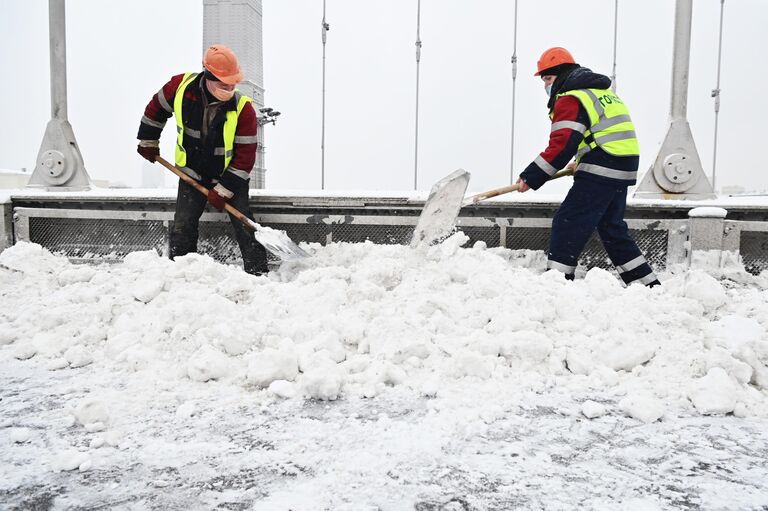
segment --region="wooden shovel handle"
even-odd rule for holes
[[[194,179],[183,172],[160,156],[156,156],[156,160],[169,170],[178,176],[183,181],[188,184],[207,197],[208,189]],[[226,202],[223,207],[228,213],[236,217],[247,227],[252,230],[255,230],[254,226],[249,218],[248,218],[241,212]]]
[[[472,196],[465,200],[465,204],[469,205],[474,204],[483,200],[511,192],[519,190],[519,184],[515,183],[516,184],[509,185],[499,188],[477,194]]]
[[[514,184],[484,192],[474,195],[466,199],[463,203],[463,205],[472,205],[489,198],[519,190],[519,184]],[[552,176],[550,180],[574,174],[576,165],[573,163],[569,163],[566,167]]]

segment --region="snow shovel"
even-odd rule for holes
[[[310,256],[307,252],[302,249],[291,240],[284,231],[277,230],[263,226],[253,221],[241,212],[226,202],[224,208],[229,214],[235,217],[239,220],[248,228],[253,231],[255,239],[268,251],[280,259],[285,261]],[[157,155],[156,160],[169,170],[175,174],[181,179],[204,195],[208,195],[208,189],[194,179],[184,173],[161,157]]]
[[[489,198],[515,191],[520,187],[516,183],[464,198],[469,179],[469,174],[460,169],[436,183],[433,187],[421,213],[410,246],[414,247],[424,244],[429,244],[448,235],[454,230],[457,217],[462,207],[473,205]],[[576,165],[572,163],[562,170],[553,175],[551,179],[556,179],[568,175],[572,175]]]
[[[458,169],[433,185],[427,200],[420,215],[410,243],[411,248],[424,244],[429,244],[450,234],[453,229],[455,221],[462,205],[462,201],[470,179],[470,174],[462,169]]]

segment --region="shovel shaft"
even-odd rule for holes
[[[463,205],[470,205],[475,204],[481,201],[500,195],[519,190],[519,184],[516,183],[514,184],[484,192],[474,195],[468,198],[464,201]]]
[[[519,190],[519,183],[514,184],[480,193],[465,199],[461,206],[472,205],[492,197],[493,197]],[[562,170],[554,174],[550,179],[551,180],[574,174],[575,168],[575,164],[570,164]]]
[[[178,176],[183,181],[193,187],[203,195],[207,196],[208,192],[208,189],[194,179],[187,175],[163,158],[157,155],[156,160],[169,170]],[[226,202],[223,207],[228,213],[234,216],[253,232],[255,229],[251,221],[241,212]]]

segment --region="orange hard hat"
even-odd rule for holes
[[[564,64],[577,64],[569,51],[561,47],[552,47],[543,52],[537,63],[537,67],[538,69],[534,76],[538,76],[542,74],[542,71]]]
[[[222,82],[226,84],[233,85],[237,84],[243,80],[243,76],[237,58],[232,50],[226,46],[218,44],[209,47],[206,51],[203,60],[203,66],[211,73]]]

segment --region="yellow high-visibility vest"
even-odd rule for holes
[[[634,127],[627,108],[619,97],[610,90],[604,89],[581,89],[568,91],[556,96],[574,96],[581,102],[590,117],[590,125],[584,133],[584,138],[579,145],[576,156],[577,163],[587,153],[595,147],[599,147],[609,154],[616,156],[639,156],[639,146]]]
[[[198,75],[198,73],[185,73],[184,77],[177,90],[174,99],[174,115],[176,120],[177,130],[177,142],[175,152],[175,161],[177,166],[182,167],[186,167],[187,157],[183,144],[185,132],[190,136],[200,138],[201,134],[197,130],[192,130],[183,126],[182,108],[184,92],[187,87]],[[224,151],[224,166],[221,170],[221,174],[227,169],[232,158],[236,129],[239,116],[246,103],[253,102],[251,98],[236,91],[235,96],[237,103],[236,111],[227,111],[225,121],[223,127]]]

